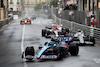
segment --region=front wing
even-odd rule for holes
[[[57,55],[41,55],[41,57],[39,58],[37,58],[37,54],[36,56],[27,55],[25,58],[25,59],[57,59]]]

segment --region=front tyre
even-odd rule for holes
[[[27,47],[25,50],[25,56],[30,55],[30,56],[34,56],[35,55],[35,51],[33,46],[31,47]],[[28,60],[32,60],[34,58],[25,58]]]
[[[27,47],[25,50],[25,56],[29,55],[34,56],[35,55],[35,51],[33,46],[31,47]]]

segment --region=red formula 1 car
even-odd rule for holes
[[[56,24],[52,26],[45,26],[45,29],[42,29],[42,36],[44,36],[48,38],[48,37],[55,36],[57,37],[61,35],[66,35],[66,33],[69,33],[69,29],[64,27],[61,26],[63,25],[58,25]]]
[[[21,19],[20,24],[31,24],[31,20],[26,18],[22,20]]]

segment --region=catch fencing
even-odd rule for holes
[[[85,11],[71,10],[62,10],[61,13],[61,18],[66,20],[73,21],[77,23],[89,26],[91,26],[91,17],[89,12]],[[54,8],[51,8],[51,15],[54,14],[58,17],[60,18],[60,14],[58,14],[58,9]],[[94,11],[95,16],[96,20],[99,20],[97,21],[100,22],[100,11]],[[100,23],[99,22],[98,24],[99,29],[100,27]],[[73,14],[70,14],[71,13]]]
[[[85,34],[85,35],[89,35],[94,36],[96,40],[100,41],[100,29],[98,28],[96,28],[84,25],[80,24],[79,24],[75,22],[70,21],[58,18],[55,14],[52,14],[52,18],[54,21],[55,22],[58,24],[60,24],[60,23],[64,25],[62,26],[69,28],[70,30],[75,32],[76,31],[79,29],[83,30]]]

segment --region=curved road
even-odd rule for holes
[[[17,20],[13,20],[11,24],[4,26],[0,31],[0,67],[100,67],[100,45],[96,44],[94,47],[90,46],[80,46],[80,51],[78,56],[71,56],[69,55],[68,57],[64,58],[63,59],[59,61],[49,60],[45,60],[43,61],[34,59],[34,60],[30,62],[26,60],[22,60],[21,57],[21,51],[22,51],[28,46],[34,46],[35,48],[35,50],[37,50],[39,45],[41,44],[45,44],[43,43],[50,40],[51,39],[47,39],[43,37],[41,37],[41,30],[46,26],[44,25],[48,25],[52,24],[53,21],[50,19],[37,18],[36,20],[32,21],[32,24],[30,25],[20,25],[20,23],[19,23],[22,18],[21,18]],[[24,27],[24,31],[23,29]]]

